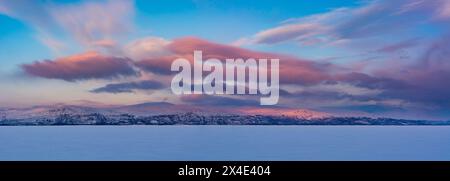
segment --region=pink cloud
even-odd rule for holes
[[[165,47],[173,54],[159,57],[154,57],[141,60],[136,63],[137,66],[145,70],[161,74],[171,74],[170,68],[171,62],[178,58],[185,58],[193,62],[192,58],[194,50],[203,50],[203,59],[213,58],[217,58],[223,61],[228,58],[241,58],[245,59],[252,58],[258,59],[263,58],[269,59],[274,58],[280,59],[280,80],[282,83],[297,84],[310,84],[317,83],[329,79],[330,75],[328,73],[333,67],[332,65],[319,63],[284,55],[254,51],[242,48],[216,43],[193,37],[187,37],[174,40]]]
[[[171,66],[172,61],[181,57],[173,55],[171,56],[165,56],[153,58],[147,58],[140,61],[135,62],[135,65],[140,68],[146,71],[152,72],[158,74],[165,75],[169,75],[173,73],[170,68]]]
[[[86,53],[69,56],[51,60],[37,61],[31,64],[25,64],[20,67],[28,74],[34,76],[52,79],[60,79],[68,81],[72,81],[88,79],[107,79],[122,76],[136,75],[136,73],[130,64],[131,60],[127,58],[107,56],[94,52],[86,52]]]

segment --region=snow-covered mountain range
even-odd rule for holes
[[[234,107],[217,107],[177,105],[165,102],[153,102],[131,105],[122,106],[106,105],[83,102],[79,104],[65,104],[45,105],[22,108],[0,108],[0,125],[131,125],[138,124],[161,125],[183,124],[194,125],[450,125],[449,121],[404,120],[400,119],[357,117],[335,117],[326,113],[303,109],[299,109],[275,107],[268,108],[240,107],[237,109]]]

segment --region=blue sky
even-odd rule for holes
[[[276,25],[283,21],[293,17],[300,17],[324,12],[341,7],[350,7],[361,3],[354,0],[330,1],[331,0],[308,1],[283,1],[275,3],[271,0],[255,1],[211,1],[171,0],[141,1],[135,1],[136,13],[134,21],[136,25],[135,33],[128,38],[132,39],[150,35],[164,37],[170,39],[188,35],[202,37],[209,40],[225,43],[231,42],[241,37],[250,35],[256,32]],[[0,44],[0,58],[3,60],[10,60],[1,62],[2,67],[12,68],[19,63],[29,62],[35,60],[54,57],[49,49],[43,46],[35,35],[35,28],[19,20],[1,14],[0,19],[2,26],[0,30],[0,39],[3,43]],[[51,4],[62,4],[83,3],[83,1],[55,1]],[[27,45],[27,55],[22,55],[18,52],[23,52],[23,45]]]

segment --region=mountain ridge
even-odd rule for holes
[[[281,108],[259,108],[243,107],[238,109],[238,111],[231,112],[225,108],[219,112],[211,112],[211,110],[202,110],[202,107],[189,107],[162,102],[155,103],[145,103],[125,106],[97,108],[74,105],[57,104],[52,106],[35,106],[28,108],[7,108],[0,109],[0,126],[41,125],[181,125],[287,125],[450,125],[450,121],[404,120],[406,119],[381,118],[359,117],[335,117],[329,114],[303,109]]]

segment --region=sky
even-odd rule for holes
[[[196,105],[215,107],[226,106],[238,109],[242,106],[258,106],[255,96],[218,95],[210,96],[175,96],[170,89],[170,82],[173,75],[170,71],[170,63],[177,57],[190,57],[194,50],[202,49],[205,57],[280,58],[280,99],[277,106],[290,108],[309,109],[339,115],[382,116],[421,119],[450,119],[450,60],[450,1],[442,0],[427,1],[421,0],[334,0],[298,1],[250,0],[246,1],[164,0],[143,1],[119,0],[78,1],[72,0],[49,1],[45,0],[0,0],[0,107],[16,107],[46,104],[69,103],[84,100],[106,104],[127,105],[148,102],[168,102],[187,106]]]

